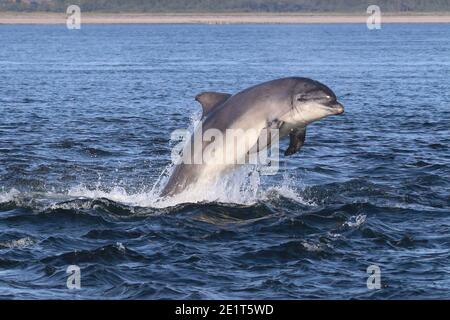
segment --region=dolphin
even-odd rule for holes
[[[233,149],[232,160],[246,158],[250,153],[257,152],[270,145],[272,140],[267,135],[267,130],[274,129],[278,132],[278,140],[289,135],[290,143],[284,153],[285,157],[296,153],[305,143],[307,125],[322,118],[343,113],[345,108],[339,103],[333,91],[325,85],[315,80],[299,77],[288,77],[265,82],[248,88],[233,95],[228,93],[214,92],[204,92],[199,94],[194,98],[202,105],[203,113],[200,121],[184,148],[179,163],[175,165],[173,171],[160,195],[163,197],[175,195],[194,185],[203,185],[209,180],[220,175],[228,170],[236,167],[235,163],[223,163],[215,162],[203,163],[194,159],[201,159],[214,139],[201,140],[200,147],[195,149],[195,141],[202,133],[210,131],[221,133],[226,139],[230,134],[230,130],[237,130],[246,136],[246,148],[240,151]]]

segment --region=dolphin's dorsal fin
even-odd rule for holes
[[[304,145],[306,134],[306,128],[304,127],[302,128],[297,128],[293,129],[290,133],[290,141],[288,149],[285,151],[284,155],[287,156],[291,155],[295,153]]]
[[[195,98],[195,100],[199,102],[202,106],[203,110],[203,113],[202,118],[206,116],[214,107],[219,105],[226,101],[231,95],[231,94],[215,92],[205,92],[198,94]]]

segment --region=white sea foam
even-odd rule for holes
[[[90,188],[84,185],[78,185],[80,186],[73,187],[68,190],[67,195],[72,198],[83,198],[94,199],[105,198],[112,201],[128,205],[145,207],[150,206],[157,199],[156,195],[151,192],[130,193],[123,187],[117,186],[110,188],[106,188],[101,186],[97,186],[94,188]]]
[[[359,215],[352,217],[348,220],[349,221],[344,222],[343,226],[347,226],[353,228],[357,228],[366,222],[366,215],[360,214]]]
[[[126,251],[126,247],[120,242],[117,242],[115,246],[119,251],[124,252]]]
[[[0,190],[0,203],[4,203],[12,201],[21,193],[19,191],[13,188],[14,189],[7,190],[9,191]]]
[[[16,240],[4,241],[0,242],[0,248],[10,248],[8,249],[15,248],[21,248],[32,245],[36,242],[29,237],[25,237]]]
[[[128,192],[124,187],[117,186],[108,188],[109,187],[97,186],[94,188],[81,185],[72,188],[68,190],[67,195],[72,198],[87,198],[92,199],[105,198],[116,202],[134,206],[160,208],[173,206],[183,203],[216,202],[243,204],[249,205],[258,201],[258,190],[260,183],[259,173],[243,168],[214,181],[209,181],[208,185],[201,184],[197,184],[178,194],[172,197],[163,198],[159,197],[161,186],[140,192],[132,193]]]
[[[305,241],[302,241],[302,245],[307,251],[314,252],[318,252],[323,251],[323,248],[321,244],[314,243]]]

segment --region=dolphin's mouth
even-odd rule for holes
[[[334,102],[327,105],[327,109],[329,109],[332,113],[337,115],[340,114],[344,113],[344,109],[343,105],[338,102]]]
[[[337,113],[337,114],[341,114],[344,113],[344,106],[341,104],[337,102],[336,101],[336,105],[332,108],[336,109]]]

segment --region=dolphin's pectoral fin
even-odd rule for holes
[[[246,153],[248,154],[256,152],[259,152],[270,146],[272,142],[272,138],[274,139],[278,139],[278,132],[275,136],[275,133],[271,130],[279,130],[281,126],[282,126],[284,122],[277,119],[267,122],[267,126],[263,128],[258,138],[256,144]]]
[[[199,102],[202,106],[203,112],[202,118],[206,116],[214,107],[219,105],[226,101],[231,95],[232,94],[213,92],[205,92],[198,94],[195,98],[195,100]]]
[[[290,143],[288,148],[283,155],[287,156],[291,155],[295,153],[304,145],[306,134],[306,128],[295,128],[297,129],[293,129],[290,133]]]

